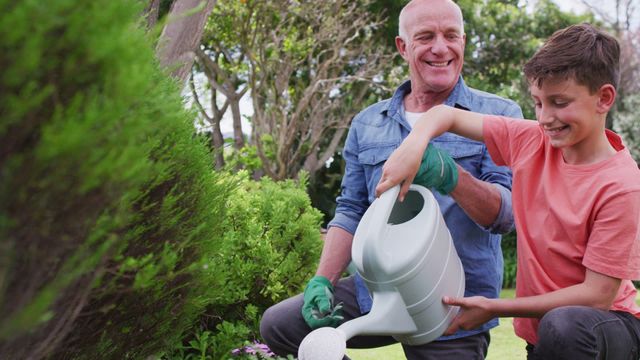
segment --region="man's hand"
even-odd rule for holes
[[[310,280],[305,289],[304,294],[304,303],[302,309],[302,314],[305,321],[312,329],[329,326],[330,327],[337,327],[343,321],[342,310],[342,302],[334,306],[333,301],[333,295],[334,289],[331,283],[326,277],[320,276],[315,276]]]
[[[496,316],[489,309],[489,304],[491,300],[481,296],[477,296],[465,298],[455,298],[446,296],[442,299],[444,304],[454,306],[460,306],[460,311],[448,328],[444,333],[444,335],[451,335],[460,329],[469,330],[477,328],[483,324]]]
[[[434,188],[443,195],[450,193],[456,186],[458,181],[458,172],[456,164],[452,158],[445,152],[438,149],[430,143],[423,155],[419,170],[412,182],[429,188]]]

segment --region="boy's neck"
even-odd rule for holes
[[[572,147],[562,149],[563,158],[566,163],[574,165],[585,165],[597,163],[608,159],[614,156],[618,151],[613,147],[609,141],[605,131],[600,134],[589,142],[583,142]]]

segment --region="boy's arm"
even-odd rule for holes
[[[585,280],[581,283],[541,295],[511,299],[490,299],[480,296],[465,298],[456,298],[444,297],[443,302],[449,305],[460,306],[462,310],[444,334],[451,334],[460,329],[474,329],[490,319],[497,317],[532,317],[539,318],[552,309],[564,306],[577,305],[587,306],[604,310],[609,310],[621,284],[621,280],[586,269]]]
[[[426,112],[417,122],[411,132],[398,148],[392,154],[384,164],[380,181],[376,188],[377,196],[396,185],[402,183],[399,198],[403,199],[419,169],[422,157],[431,139],[449,131],[468,138],[479,141],[484,141],[482,132],[484,115],[457,109],[443,105],[439,105]]]

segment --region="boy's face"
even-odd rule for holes
[[[566,156],[566,151],[575,151],[584,154],[597,146],[600,142],[604,133],[604,121],[609,108],[603,106],[601,89],[592,95],[587,87],[578,84],[574,79],[570,78],[566,80],[546,79],[540,88],[534,83],[530,83],[530,92],[534,100],[536,117],[544,133],[549,139],[551,145],[556,148],[562,148]],[[613,94],[615,98],[615,89]]]

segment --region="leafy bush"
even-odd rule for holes
[[[73,0],[12,2],[0,0],[0,64],[3,70],[0,80],[0,201],[0,358],[143,358],[175,344],[195,324],[211,300],[225,297],[225,275],[208,267],[220,253],[225,201],[233,184],[210,169],[211,156],[201,142],[192,136],[191,115],[184,111],[177,86],[158,70],[150,43],[138,26],[141,3],[124,0],[93,2]]]
[[[503,288],[515,288],[516,277],[517,263],[516,244],[517,240],[517,236],[515,231],[503,236],[501,244],[502,252],[503,250],[504,263]]]
[[[322,214],[312,207],[306,191],[307,177],[303,172],[298,181],[289,180],[276,182],[266,177],[257,182],[250,180],[246,172],[240,172],[238,187],[231,192],[226,208],[227,215],[221,220],[224,234],[219,256],[212,257],[209,266],[225,279],[225,292],[219,297],[210,299],[206,314],[202,319],[203,328],[184,340],[177,350],[166,355],[166,359],[186,359],[196,354],[217,359],[230,357],[233,349],[242,347],[247,339],[259,339],[259,317],[271,305],[302,291],[304,285],[312,275],[322,246],[319,230]]]

